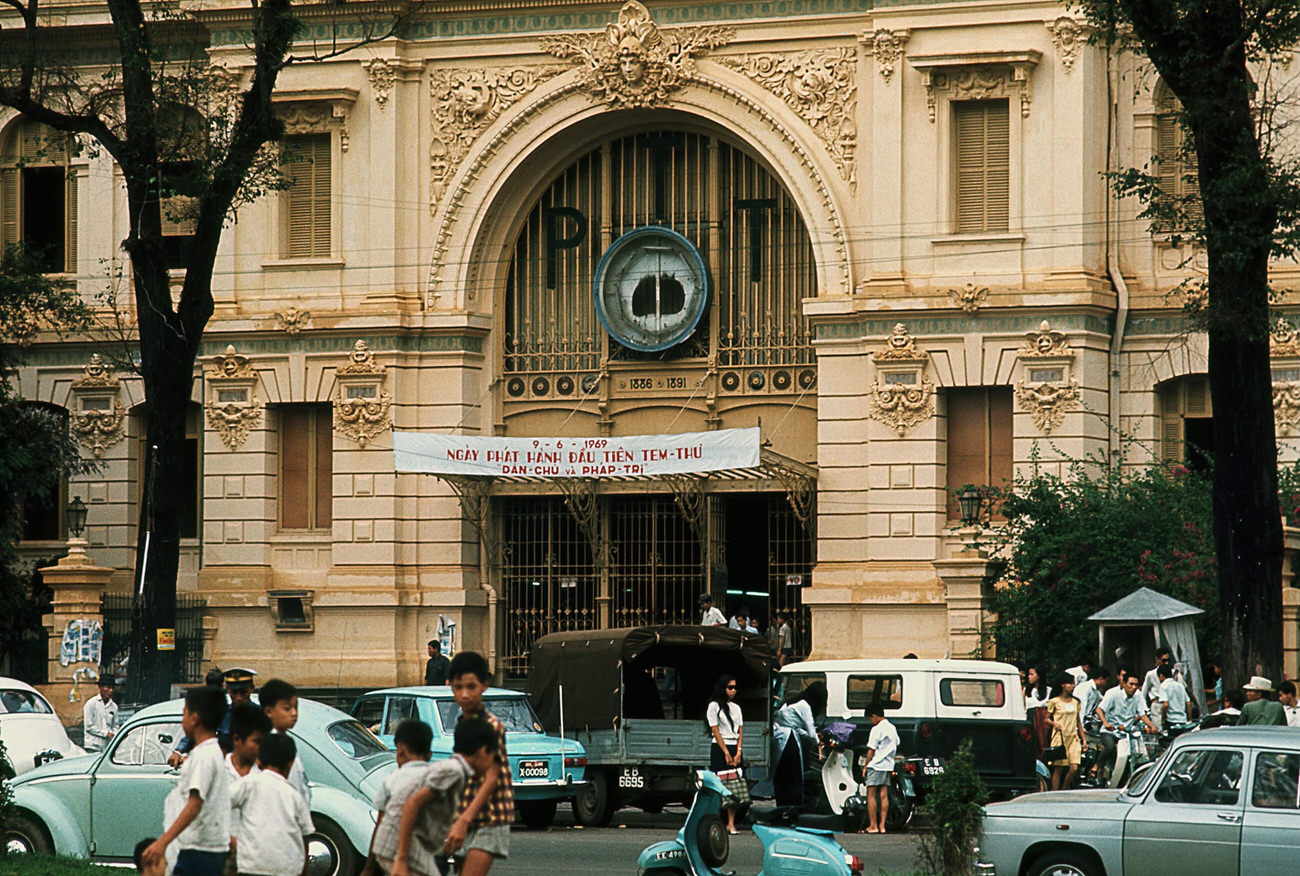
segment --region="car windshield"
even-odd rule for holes
[[[336,722],[327,729],[327,734],[333,743],[348,757],[359,760],[372,755],[388,753],[388,750],[378,738],[360,723],[354,720]]]
[[[0,693],[0,713],[29,713],[52,714],[52,709],[44,699],[33,692],[16,689],[2,689]]]
[[[542,734],[543,730],[526,697],[521,695],[516,697],[506,697],[485,699],[483,706],[503,723],[507,732]],[[441,700],[437,703],[440,720],[445,731],[449,731],[454,727],[461,714],[458,704],[453,700]]]

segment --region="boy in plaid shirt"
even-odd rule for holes
[[[487,876],[494,860],[508,858],[509,831],[514,818],[513,792],[503,723],[483,707],[483,693],[487,690],[491,672],[486,661],[479,653],[465,651],[457,654],[451,661],[449,677],[454,696],[462,711],[461,720],[484,719],[496,731],[498,743],[492,768],[469,778],[462,793],[459,813],[448,831],[444,850],[458,855],[460,876]],[[427,788],[411,795],[404,806],[399,831],[398,851],[391,876],[407,876],[406,852],[421,806],[431,798]]]

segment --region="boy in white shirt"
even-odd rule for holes
[[[296,689],[291,683],[278,679],[271,679],[264,684],[259,692],[259,703],[271,721],[273,734],[285,734],[296,725],[298,717],[298,697]],[[288,781],[303,797],[310,808],[311,796],[308,780],[300,758],[295,758],[288,774]]]
[[[271,733],[272,725],[270,719],[263,710],[250,703],[232,707],[229,725],[232,750],[227,754],[225,760],[233,782],[260,770],[257,763],[261,743],[264,737]]]
[[[237,784],[232,794],[231,804],[238,821],[234,834],[234,852],[236,860],[236,872],[242,876],[298,876],[306,871],[306,837],[313,832],[314,826],[306,801],[288,782],[287,776],[297,756],[295,742],[286,733],[264,735],[259,750],[259,771],[248,775]]]
[[[867,764],[865,782],[868,807],[868,822],[867,833],[885,833],[885,824],[888,808],[888,783],[894,768],[894,760],[900,741],[896,728],[884,717],[882,705],[874,701],[867,712],[873,726],[868,739]]]
[[[143,852],[142,859],[146,865],[155,866],[160,859],[168,859],[169,846],[175,841],[175,862],[171,870],[173,876],[221,876],[229,849],[230,835],[230,780],[216,734],[227,707],[225,693],[220,689],[209,685],[187,690],[182,718],[182,729],[193,743],[173,789],[164,803],[164,833]]]
[[[1171,667],[1163,664],[1157,667],[1157,672],[1161,682],[1163,700],[1162,705],[1162,725],[1167,728],[1173,725],[1186,723],[1188,719],[1188,708],[1190,697],[1183,683],[1174,677]]]
[[[98,695],[87,701],[83,709],[84,747],[89,752],[102,751],[115,734],[118,726],[118,704],[112,699],[115,688],[115,680],[111,673],[101,672],[98,681]]]

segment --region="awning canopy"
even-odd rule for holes
[[[1149,623],[1166,621],[1182,617],[1192,617],[1204,614],[1203,610],[1145,587],[1142,587],[1090,616],[1088,620],[1094,622],[1121,623]]]

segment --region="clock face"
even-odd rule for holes
[[[657,226],[648,226],[629,231],[612,244],[600,261],[595,276],[593,292],[595,306],[602,323],[613,338],[631,349],[648,352],[661,351],[681,343],[695,331],[708,303],[708,279],[703,260],[698,251],[685,237],[670,229]]]

